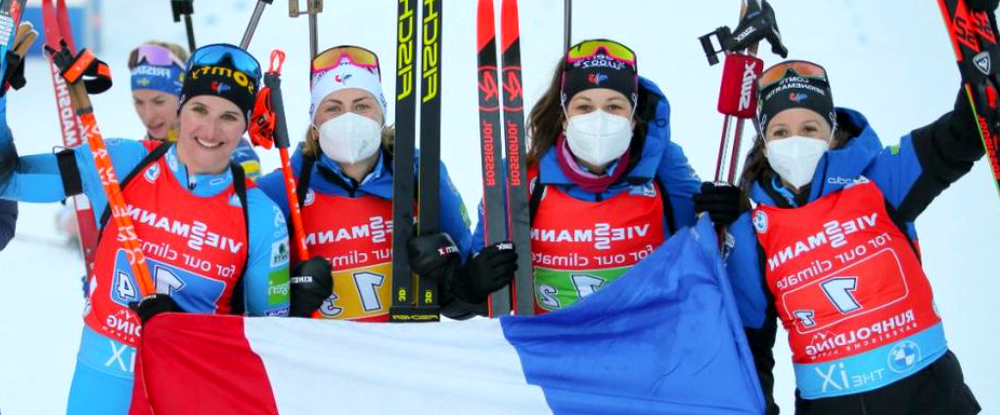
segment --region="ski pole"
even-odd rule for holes
[[[108,199],[108,205],[118,230],[118,237],[122,242],[133,274],[137,279],[140,298],[155,293],[155,289],[132,218],[128,214],[127,206],[112,163],[96,120],[86,87],[83,81],[83,75],[92,65],[100,63],[94,55],[85,49],[75,57],[64,40],[57,51],[47,47],[56,66],[60,68],[60,74],[69,85],[70,100],[79,117],[83,132],[91,151],[103,189]]]
[[[258,101],[258,105],[255,109],[250,130],[251,141],[256,145],[269,149],[273,146],[277,147],[281,161],[281,167],[284,175],[286,193],[289,203],[289,209],[293,227],[293,235],[298,251],[299,262],[309,260],[308,248],[305,241],[305,234],[301,214],[301,209],[296,191],[297,185],[288,153],[290,145],[280,85],[280,74],[285,58],[285,52],[276,49],[272,51],[270,58],[270,69],[265,73],[264,80],[265,87],[260,90]]]
[[[318,53],[318,41],[317,18],[319,13],[323,11],[323,0],[306,0],[306,11],[302,12],[299,6],[299,0],[289,0],[289,16],[295,18],[304,14],[308,14],[309,22],[310,55],[313,59]]]
[[[997,42],[1000,37],[995,16],[992,12],[971,10],[965,2],[954,0],[939,0],[939,4],[960,71],[963,89],[966,95],[982,141],[989,164],[992,178],[996,189],[1000,192],[1000,109],[1000,92],[1000,75],[992,62],[1000,60],[1000,46]]]
[[[564,0],[564,52],[568,51],[572,45],[571,31],[572,25],[572,0]]]
[[[258,0],[246,30],[240,43],[240,47],[245,50],[249,47],[250,42],[255,32],[261,18],[263,12],[266,6],[272,4],[274,0]]]
[[[196,48],[193,25],[191,16],[193,13],[193,0],[171,0],[173,19],[175,23],[180,21],[182,16],[183,16],[185,24],[189,50],[193,52]]]
[[[51,55],[49,55],[50,68],[54,90],[57,113],[59,117],[62,145],[67,148],[75,148],[82,144],[83,131],[79,119],[75,114],[68,99],[68,89]],[[92,277],[95,270],[97,245],[99,232],[92,206],[83,193],[72,197],[72,204],[77,222],[77,233],[79,237],[80,250],[85,260],[87,274]],[[73,38],[65,5],[63,0],[59,0],[58,12],[52,0],[43,0],[42,6],[45,28],[46,46],[57,51],[60,47],[60,40],[66,41],[72,49]]]

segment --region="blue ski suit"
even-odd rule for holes
[[[941,192],[971,169],[973,162],[983,155],[983,148],[963,93],[952,113],[903,137],[898,145],[884,147],[864,116],[850,109],[837,108],[838,140],[844,143],[825,154],[818,163],[811,183],[797,195],[784,188],[774,176],[753,182],[749,196],[756,204],[787,209],[805,207],[823,196],[840,193],[860,183],[874,183],[881,192],[891,223],[908,238],[909,247],[919,256],[914,220]],[[903,371],[890,360],[885,371],[881,366],[886,359],[854,360],[848,355],[833,361],[837,375],[813,379],[821,369],[796,371],[797,382],[821,393],[822,398],[804,399],[796,392],[796,414],[856,413],[903,414],[970,414],[978,412],[978,405],[965,384],[956,357],[946,348],[939,323],[935,327],[885,340],[884,349],[873,349],[870,353],[880,353],[895,346],[925,346],[924,356]],[[751,211],[741,215],[728,229],[734,241],[727,259],[727,269],[769,408],[767,414],[777,414],[778,408],[773,401],[773,349],[777,328],[778,306],[783,306],[765,280],[766,256],[757,236],[771,226]],[[878,381],[840,381],[858,373],[876,373]],[[936,335],[933,341],[921,343],[927,333]],[[809,246],[795,249],[796,255]]]
[[[308,189],[317,194],[332,195],[354,199],[368,196],[391,201],[393,188],[392,155],[383,148],[373,169],[361,182],[357,182],[344,174],[338,163],[321,153],[316,159],[308,160],[303,156],[301,144],[292,155],[290,160],[299,187],[303,188],[302,178],[306,177],[308,181]],[[471,245],[471,237],[466,209],[459,193],[452,183],[445,165],[440,163],[439,220],[440,231],[449,235],[457,246],[463,259],[468,256]],[[285,215],[289,217],[289,205],[282,171],[278,169],[261,177],[257,182],[258,186],[279,206]],[[464,318],[468,316],[462,307],[452,303],[450,293],[441,292],[440,303],[444,314],[451,318]],[[414,160],[414,178],[419,167],[419,152],[416,152]],[[309,173],[303,171],[304,167],[309,167]],[[306,234],[316,230],[305,229]]]
[[[288,246],[284,215],[261,190],[251,187],[246,190],[245,212],[248,226],[246,240],[237,242],[246,245],[246,264],[242,271],[242,299],[234,298],[234,303],[241,300],[246,314],[251,316],[288,315],[288,257],[276,258],[272,254],[276,246]],[[56,155],[44,154],[17,157],[6,120],[6,96],[0,99],[0,154],[13,155],[0,160],[0,164],[17,167],[7,182],[0,183],[0,197],[24,202],[47,203],[60,201],[71,195],[64,187],[64,178],[78,178],[81,189],[93,205],[95,218],[99,222],[108,204],[90,149],[85,145],[70,151],[64,160],[72,160],[76,168],[65,165],[61,168]],[[106,336],[84,325],[67,411],[73,414],[125,414],[131,401],[135,358],[135,348]],[[162,157],[181,191],[197,197],[210,197],[233,188],[234,178],[231,169],[219,174],[188,174],[186,167],[178,160],[176,146],[171,146]],[[213,313],[217,304],[207,305],[197,302],[205,293],[192,292],[207,287],[202,281],[184,281],[183,263],[163,263],[164,267],[179,270],[180,284],[162,284],[186,312]],[[150,152],[140,141],[107,139],[106,144],[111,162],[119,178],[127,176]],[[157,211],[164,216],[173,209],[187,209],[191,206],[172,206],[172,200],[161,200]],[[116,243],[113,238],[102,238],[100,244]],[[91,295],[106,295],[106,290],[92,291]],[[232,206],[241,206],[241,201],[231,201]],[[146,175],[135,176],[141,180]]]
[[[0,200],[0,250],[2,250],[10,241],[13,237],[15,232],[15,227],[18,214],[18,207],[16,201]]]

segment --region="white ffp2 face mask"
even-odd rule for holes
[[[375,121],[369,118],[352,112],[348,112],[326,121],[319,128],[319,142],[322,152],[331,159],[337,162],[348,164],[354,164],[371,156],[377,152],[381,143],[381,126]]]
[[[570,149],[575,156],[592,165],[602,166],[622,156],[629,147],[632,135],[632,126],[630,118],[614,115],[599,109],[588,113],[570,117],[566,130],[566,138]]]
[[[799,136],[794,136],[786,138],[767,141],[765,145],[765,154],[771,167],[784,181],[798,189],[811,182],[818,162],[829,149],[829,141],[821,139]]]

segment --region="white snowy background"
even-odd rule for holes
[[[898,142],[897,138],[951,110],[960,81],[936,1],[773,0],[790,57],[818,61],[830,71],[835,103],[865,112],[886,145]],[[53,219],[60,205],[22,204],[17,237],[0,255],[0,411],[9,414],[52,414],[64,412],[81,326],[81,261],[73,248],[60,246]],[[962,361],[967,381],[989,415],[1000,406],[1000,360],[993,354],[1000,350],[999,301],[1000,202],[984,159],[964,178],[935,201],[917,222],[926,270],[933,285],[951,348]],[[573,39],[609,37],[629,45],[638,53],[640,73],[658,82],[671,101],[673,140],[681,145],[702,179],[713,175],[722,117],[715,110],[721,66],[709,67],[696,38],[722,25],[735,26],[739,1],[575,0]],[[476,0],[447,0],[444,9],[443,90],[443,158],[471,213],[481,194],[476,101]],[[143,40],[160,39],[186,44],[183,26],[172,22],[168,0],[102,0],[102,57],[113,66],[116,87],[93,100],[104,136],[139,138],[145,132],[131,105],[125,63],[128,51]],[[320,20],[320,49],[341,44],[363,45],[381,54],[386,97],[394,96],[395,3],[391,1],[326,1]],[[307,19],[289,19],[286,2],[280,0],[266,10],[250,50],[264,63],[273,47],[285,50],[289,57],[284,70],[285,103],[292,137],[302,137],[308,124],[308,54]],[[520,1],[525,103],[532,105],[545,88],[562,50],[562,1],[553,0]],[[47,62],[30,59],[27,68],[28,87],[9,96],[8,121],[22,155],[49,151],[60,141]],[[195,2],[195,30],[199,45],[215,42],[238,43],[255,3],[250,0],[202,0]],[[776,396],[786,413],[792,413],[794,381],[783,333],[776,349]],[[261,152],[265,172],[278,167],[277,152]],[[779,59],[762,46],[762,56],[769,65]]]

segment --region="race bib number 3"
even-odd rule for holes
[[[910,291],[904,277],[901,263],[893,249],[884,249],[845,268],[824,277],[781,293],[781,304],[787,316],[792,318],[796,330],[800,333],[808,333],[827,328],[841,322],[871,313],[906,299]],[[889,269],[889,273],[879,273]]]

